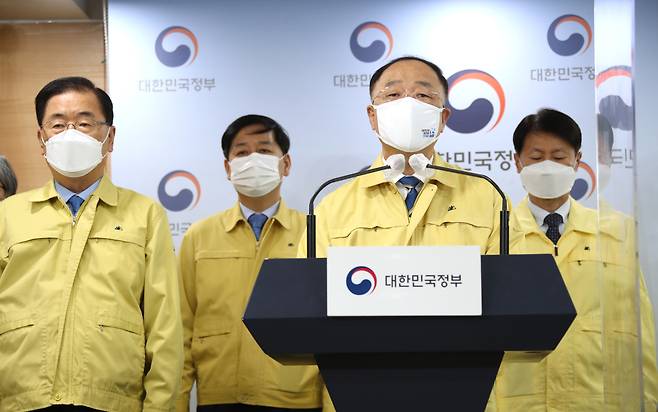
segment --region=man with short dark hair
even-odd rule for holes
[[[190,391],[195,379],[197,384],[198,411],[319,411],[321,404],[321,383],[316,366],[283,366],[264,354],[242,322],[242,317],[263,259],[295,257],[300,238],[305,226],[304,214],[287,207],[281,198],[280,190],[282,178],[288,176],[291,167],[290,142],[286,131],[273,119],[259,115],[248,115],[239,118],[229,125],[222,137],[221,146],[225,157],[224,164],[227,175],[237,192],[238,202],[231,208],[192,225],[184,236],[179,257],[182,289],[181,300],[184,333],[185,363],[181,392],[177,406],[177,411],[188,411]]]
[[[165,211],[150,199],[129,190],[116,187],[104,173],[107,154],[112,151],[115,134],[112,103],[108,95],[86,78],[70,77],[51,81],[38,93],[35,102],[38,123],[37,140],[54,178],[41,188],[16,195],[0,202],[0,411],[47,409],[54,410],[163,411],[173,409],[182,367],[182,338],[175,256]]]
[[[535,354],[508,353],[503,360],[487,411],[621,411],[656,410],[658,386],[655,357],[655,335],[652,309],[643,277],[636,275],[634,236],[631,220],[605,219],[592,209],[586,208],[569,196],[581,158],[581,131],[576,122],[566,114],[552,109],[543,109],[524,118],[517,127],[513,136],[516,166],[528,195],[513,211],[510,219],[511,239],[510,249],[514,253],[553,254],[578,314],[555,350],[543,358]]]

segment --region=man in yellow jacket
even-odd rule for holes
[[[482,253],[497,253],[499,244],[499,213],[502,203],[500,197],[488,183],[480,179],[423,168],[426,163],[457,168],[443,161],[435,151],[435,144],[451,112],[446,108],[448,84],[439,67],[428,61],[415,57],[401,57],[383,66],[373,74],[370,84],[371,104],[367,108],[370,124],[381,145],[381,151],[371,168],[391,164],[392,170],[358,177],[326,196],[317,208],[317,256],[325,256],[327,246],[404,245],[479,245]],[[299,252],[301,256],[306,256],[305,239]],[[423,161],[415,163],[409,160],[413,157]]]
[[[106,155],[112,151],[115,133],[112,104],[108,95],[84,77],[55,79],[40,91],[35,100],[39,143],[54,178],[42,188],[13,196],[0,203],[0,411],[21,411],[45,408],[55,410],[164,411],[173,409],[182,367],[182,338],[175,256],[165,212],[150,199],[129,190],[116,187],[104,173]]]
[[[178,411],[187,411],[192,384],[196,380],[198,411],[284,411],[288,410],[319,411],[321,406],[321,382],[316,366],[284,366],[267,356],[260,348],[242,322],[242,317],[263,260],[267,258],[289,258],[295,256],[305,224],[304,214],[286,207],[280,193],[282,177],[288,176],[291,167],[290,142],[285,130],[274,120],[261,115],[248,115],[239,118],[229,125],[222,137],[226,173],[237,191],[238,201],[232,208],[192,225],[183,238],[179,257],[182,280],[182,312],[184,329],[185,363],[182,386],[177,407]]]
[[[482,253],[499,253],[499,217],[502,201],[497,192],[486,182],[480,179],[446,172],[424,169],[426,163],[448,167],[455,167],[443,161],[435,151],[435,144],[451,112],[446,108],[448,84],[439,67],[428,61],[415,57],[402,57],[384,65],[373,74],[370,84],[371,104],[367,108],[370,124],[381,145],[381,151],[371,168],[389,164],[393,169],[358,177],[326,196],[317,208],[317,257],[325,256],[328,246],[478,245]],[[299,256],[306,256],[306,239],[303,238]],[[325,393],[326,410],[334,409]]]
[[[611,219],[579,204],[569,194],[581,156],[581,132],[575,121],[559,111],[544,109],[524,118],[514,132],[515,161],[528,197],[511,213],[512,253],[548,253],[553,254],[577,311],[576,318],[556,349],[544,357],[535,354],[507,353],[502,363],[488,407],[490,411],[622,411],[656,410],[658,390],[655,353],[655,337],[652,308],[642,276],[636,275],[633,223],[630,219]]]

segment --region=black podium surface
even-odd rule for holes
[[[482,316],[326,317],[326,259],[277,259],[264,262],[250,298],[243,321],[265,353],[286,362],[317,363],[338,412],[361,411],[483,411],[486,404],[504,351],[549,351],[555,348],[575,317],[575,309],[552,256],[546,255],[482,256]]]

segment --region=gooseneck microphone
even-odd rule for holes
[[[437,170],[469,176],[486,180],[491,185],[492,185],[501,197],[502,201],[502,206],[500,214],[500,237],[499,244],[500,250],[499,255],[509,255],[509,212],[507,209],[507,203],[505,195],[498,185],[490,178],[485,175],[462,170],[433,165],[428,163],[425,167],[432,169]]]
[[[309,202],[309,212],[307,216],[307,258],[316,258],[316,217],[314,213],[314,206],[315,200],[321,191],[329,185],[341,181],[389,169],[392,167],[386,165],[349,174],[333,178],[326,181],[315,191]],[[428,163],[426,167],[431,169],[483,179],[493,186],[501,197],[502,201],[502,208],[500,214],[500,255],[509,255],[509,213],[506,198],[499,186],[488,176],[472,172],[433,165]]]
[[[314,206],[315,200],[321,191],[329,185],[341,181],[389,169],[392,168],[387,165],[371,169],[368,169],[353,173],[333,178],[326,181],[315,191],[309,202],[309,212],[307,216],[307,258],[316,258],[316,217],[314,213]]]

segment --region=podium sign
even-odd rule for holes
[[[369,247],[329,247],[327,262],[327,316],[482,316],[481,262],[479,246],[397,246]]]

